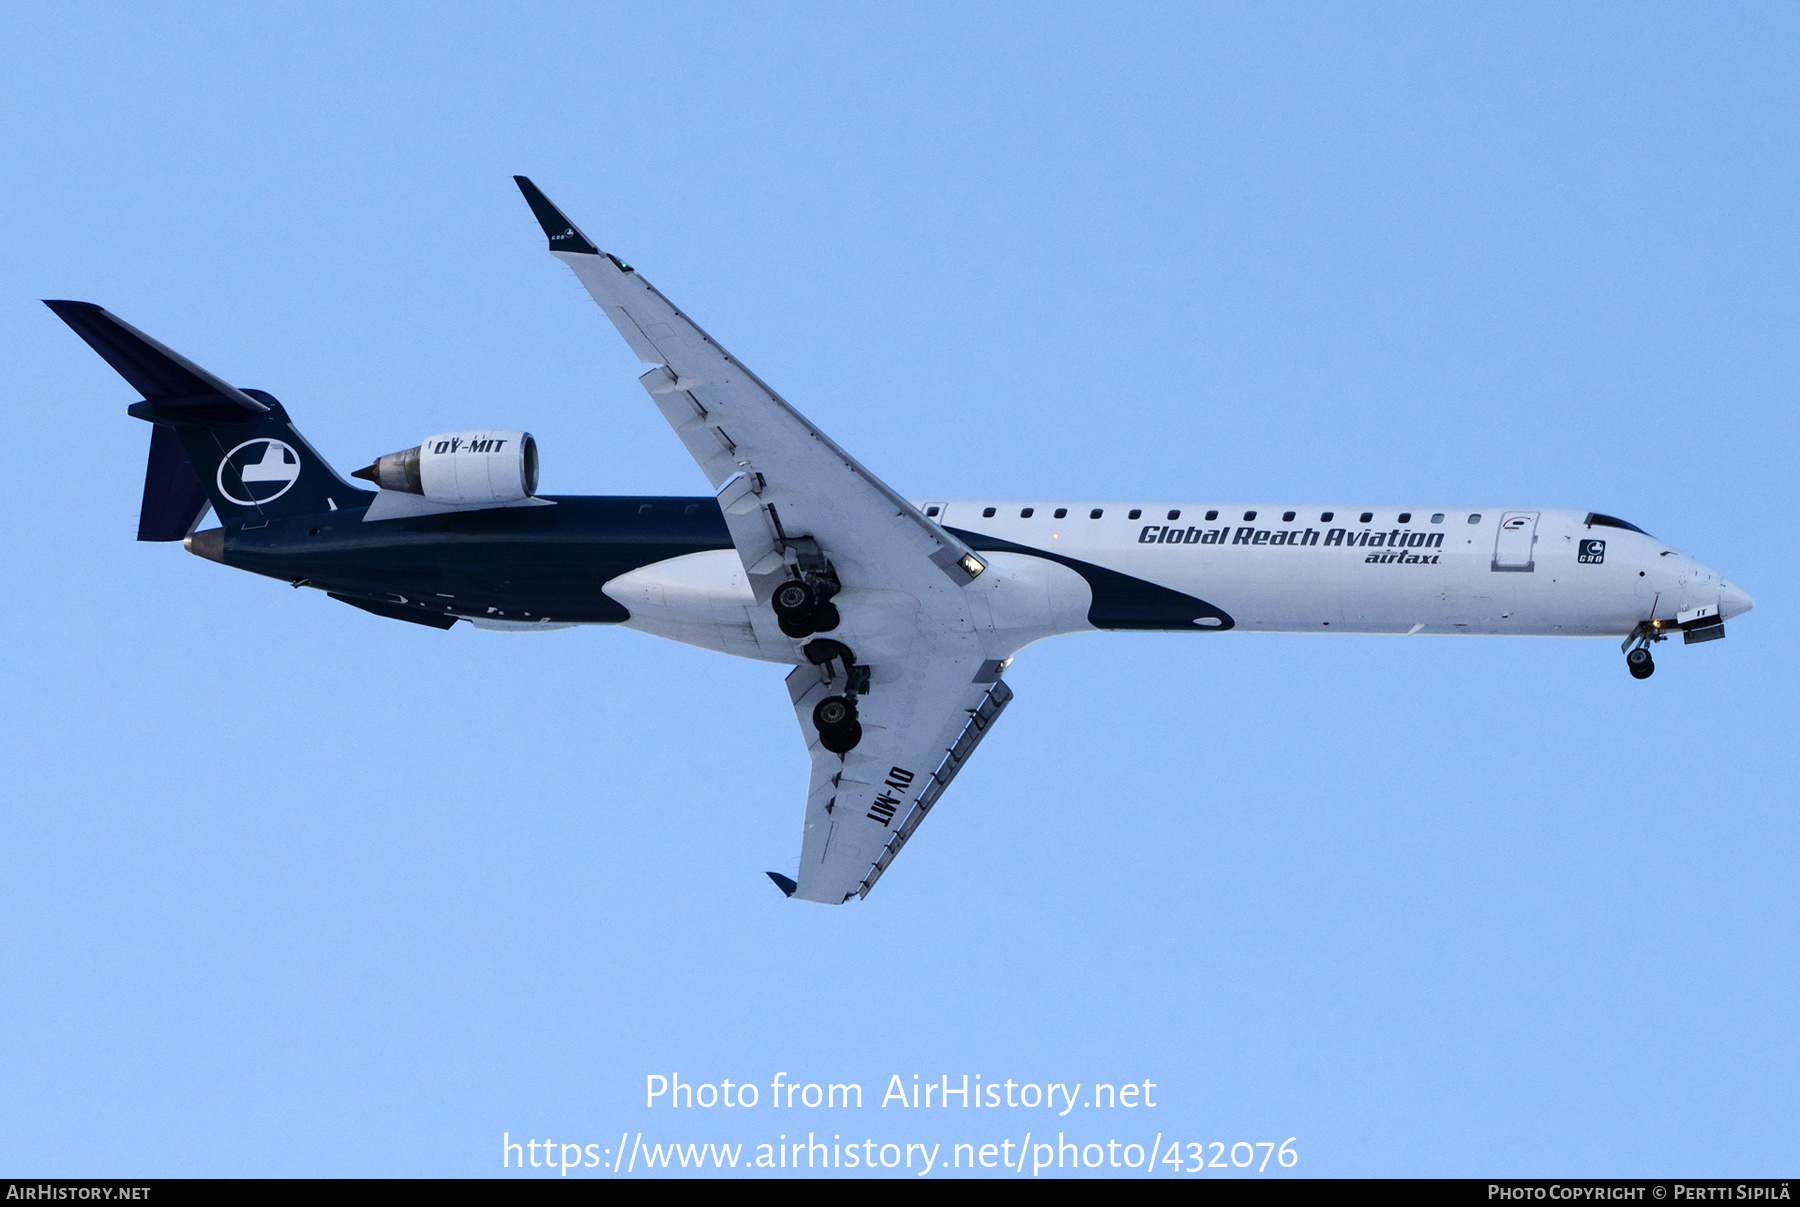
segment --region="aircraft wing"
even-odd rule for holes
[[[888,690],[873,691],[859,709],[864,738],[853,750],[841,757],[822,748],[811,714],[817,701],[842,689],[841,679],[832,682],[830,667],[798,667],[786,683],[813,760],[797,880],[769,874],[788,895],[833,905],[867,893],[914,832],[1013,695],[992,666],[976,657],[944,657],[925,640],[903,660],[904,673]]]
[[[789,691],[813,760],[798,880],[769,873],[788,895],[833,904],[867,892],[924,817],[1012,694],[998,678],[1001,664],[985,658],[964,589],[986,569],[981,559],[855,460],[720,346],[633,269],[598,248],[526,178],[514,177],[560,259],[570,267],[640,359],[655,366],[639,379],[712,483],[758,604],[764,606],[805,557],[825,558],[842,588],[832,600],[844,623],[828,635],[851,644],[858,674],[867,673],[867,691],[856,698],[863,739],[843,756],[823,749],[811,713],[820,699],[844,693],[849,661],[800,666],[788,678]],[[802,662],[801,641],[795,640],[794,662]]]
[[[908,590],[929,612],[950,616],[968,613],[960,590],[982,571],[983,563],[969,549],[872,474],[735,359],[636,272],[593,244],[525,177],[515,178],[548,236],[552,253],[569,265],[641,361],[657,365],[639,379],[716,489],[758,603],[765,603],[784,576],[778,553],[785,540],[806,535],[827,549],[843,583]]]

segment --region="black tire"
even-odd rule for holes
[[[1654,673],[1655,667],[1650,651],[1645,647],[1639,647],[1629,652],[1626,657],[1629,672],[1636,679],[1647,679]]]
[[[798,640],[811,636],[813,631],[810,625],[803,620],[778,615],[778,625],[782,632],[789,637]]]
[[[818,702],[813,712],[814,725],[822,735],[857,724],[856,706],[853,700],[845,696],[830,696]]]
[[[785,582],[776,588],[771,601],[772,606],[778,617],[802,622],[806,621],[819,605],[818,595],[811,585],[803,580],[793,579]]]
[[[862,728],[859,722],[852,720],[844,727],[821,733],[821,745],[830,752],[841,756],[853,750],[860,742],[862,735]]]
[[[830,601],[819,603],[808,620],[813,632],[831,632],[838,627],[841,619],[837,608]]]

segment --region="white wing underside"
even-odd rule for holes
[[[824,680],[820,667],[796,667],[786,682],[812,763],[795,897],[834,904],[869,891],[1013,695],[979,657],[946,656],[923,637],[885,687],[877,686],[859,709],[864,738],[843,758],[823,749],[811,721],[814,704],[837,689]]]
[[[795,897],[834,904],[869,890],[1012,696],[979,642],[964,590],[982,567],[967,548],[863,467],[753,375],[636,273],[608,255],[556,250],[649,370],[639,379],[712,483],[759,608],[789,574],[792,540],[809,536],[827,556],[845,590],[834,600],[846,617],[842,632],[871,674],[867,692],[858,703],[863,740],[844,757],[823,749],[811,718],[815,703],[843,690],[841,664],[807,665],[798,640],[787,687],[813,761]],[[538,210],[552,241],[586,240],[570,225],[562,236]]]

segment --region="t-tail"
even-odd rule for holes
[[[228,529],[255,528],[274,520],[363,506],[375,496],[340,477],[293,427],[281,403],[264,391],[234,387],[95,304],[49,299],[44,303],[143,396],[127,413],[154,424],[139,520],[139,541],[175,541],[190,537],[210,507]]]

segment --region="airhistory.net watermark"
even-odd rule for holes
[[[645,1074],[639,1108],[679,1130],[683,1124],[754,1123],[751,1136],[681,1138],[623,1130],[615,1142],[501,1134],[501,1157],[504,1170],[637,1176],[704,1172],[710,1175],[807,1172],[922,1177],[943,1172],[1024,1176],[1056,1171],[1135,1176],[1230,1172],[1256,1174],[1292,1170],[1299,1162],[1298,1138],[1214,1139],[1180,1136],[1157,1119],[1165,1094],[1157,1080],[1022,1079],[973,1073],[890,1074],[884,1082],[794,1078],[785,1069],[760,1080],[697,1077],[672,1070]],[[941,1125],[952,1121],[964,1135],[944,1137]],[[857,1120],[881,1121],[864,1130]]]
[[[600,1144],[502,1137],[503,1168],[555,1171],[566,1177],[570,1171],[593,1170],[628,1176],[647,1176],[684,1170],[712,1174],[815,1171],[927,1175],[939,1171],[1003,1171],[1017,1175],[1041,1176],[1045,1171],[1108,1171],[1116,1176],[1198,1174],[1216,1170],[1261,1173],[1294,1168],[1299,1159],[1295,1136],[1285,1141],[1196,1141],[1165,1138],[1160,1132],[1147,1140],[1072,1140],[1060,1130],[1053,1140],[1026,1132],[1022,1139],[952,1142],[891,1141],[872,1137],[845,1140],[841,1132],[826,1139],[809,1130],[805,1139],[790,1140],[784,1132],[774,1142],[646,1142],[642,1134],[621,1133],[617,1147]]]
[[[867,1101],[883,1109],[1048,1109],[1064,1117],[1078,1106],[1105,1109],[1155,1108],[1156,1081],[1113,1083],[1049,1082],[985,1081],[981,1074],[943,1074],[931,1080],[914,1073],[909,1081],[898,1073],[891,1075],[877,1103],[871,1091]],[[766,1096],[759,1084],[725,1079],[704,1082],[684,1081],[678,1072],[646,1074],[645,1108],[698,1109],[728,1108],[811,1109],[859,1109],[865,1106],[864,1086],[854,1082],[800,1082],[789,1079],[785,1071],[777,1072],[769,1082]]]

